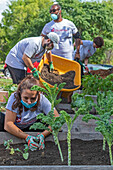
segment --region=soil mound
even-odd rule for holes
[[[107,77],[108,75],[113,74],[113,67],[107,70],[102,69],[96,70],[92,70],[90,71],[92,75],[96,75],[94,74],[99,75],[103,78]],[[85,73],[85,75],[88,75],[88,73]]]
[[[73,89],[77,87],[78,86],[74,85],[74,78],[76,73],[74,72],[76,71],[71,71],[64,73],[66,74],[59,75],[58,70],[54,70],[53,72],[49,72],[49,66],[46,64],[45,64],[42,69],[41,74],[41,78],[47,82],[48,83],[52,85],[56,84],[59,85],[59,84],[64,82],[67,84],[63,87],[66,89]]]

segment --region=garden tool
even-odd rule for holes
[[[79,62],[80,66],[81,64],[86,70],[86,68],[81,61],[77,58],[76,57],[76,61]],[[91,75],[92,75],[90,71],[87,72]]]

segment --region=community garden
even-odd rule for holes
[[[44,88],[36,86],[33,87],[32,90],[42,91],[52,104],[51,112],[45,117],[42,113],[36,118],[41,120],[41,123],[36,124],[32,125],[31,130],[42,129],[46,129],[46,126],[42,123],[50,124],[53,130],[51,136],[52,140],[48,141],[48,139],[45,144],[46,146],[44,150],[38,150],[33,152],[28,149],[27,145],[23,143],[19,144],[13,144],[13,139],[5,140],[4,143],[0,147],[1,158],[0,165],[4,166],[5,165],[55,165],[53,166],[62,165],[88,165],[113,165],[112,158],[113,130],[113,124],[112,120],[113,108],[112,109],[113,103],[113,74],[110,74],[103,79],[98,75],[85,75],[83,79],[83,89],[81,94],[75,92],[72,97],[71,107],[74,113],[70,115],[70,111],[65,111],[65,102],[64,105],[64,110],[60,109],[60,117],[55,119],[54,120],[53,113],[53,108],[60,104],[63,97],[57,98],[57,96],[66,83],[60,83],[57,89],[55,84],[53,88],[49,87],[47,83],[43,83]],[[3,86],[4,89],[7,90],[9,95],[16,90],[17,86],[12,84],[11,85]],[[82,138],[76,136],[77,133],[86,135],[86,131],[79,129],[84,128],[84,124],[86,129],[89,128],[86,138],[90,138],[88,139],[82,140]],[[91,98],[96,95],[96,102]],[[91,132],[93,132],[93,139],[90,139]],[[99,134],[100,136],[95,138],[95,134]],[[6,103],[5,102],[1,108],[2,110]],[[93,114],[92,109],[95,108],[95,112]],[[63,135],[65,132],[65,139],[63,139]],[[91,130],[93,125],[93,131]]]
[[[57,71],[53,74],[43,75],[48,72],[46,65],[41,76],[47,83],[43,82],[43,87],[33,86],[31,90],[36,90],[44,93],[50,102],[52,106],[51,110],[47,116],[41,114],[36,117],[41,120],[40,123],[36,123],[31,126],[28,134],[37,134],[37,129],[47,129],[46,124],[50,124],[52,131],[50,136],[45,139],[45,148],[42,150],[30,151],[24,140],[14,137],[6,132],[0,132],[0,169],[10,168],[13,169],[24,168],[25,165],[27,169],[45,169],[49,168],[49,170],[53,169],[58,170],[70,169],[85,170],[89,169],[93,170],[97,169],[102,170],[106,169],[111,170],[113,167],[113,102],[113,67],[106,70],[92,70],[90,74],[85,74],[82,80],[83,90],[78,90],[73,92],[71,104],[68,104],[66,98],[62,96],[61,92],[63,88],[72,89],[76,88],[73,79],[76,75],[75,71],[67,72],[64,76],[58,75]],[[78,29],[81,35],[83,40],[92,40],[97,36],[103,37],[105,43],[103,48],[97,51],[89,60],[89,63],[94,64],[104,64],[113,65],[113,9],[113,3],[111,0],[107,1],[97,2],[92,1],[90,2],[84,2],[76,0],[60,0],[56,1],[62,6],[62,16],[72,21]],[[49,12],[49,8],[53,3],[53,1],[47,0],[39,1],[41,0],[12,0],[7,10],[3,11],[3,18],[0,27],[0,63],[2,63],[1,70],[5,62],[6,56],[11,48],[19,41],[24,38],[29,37],[39,36],[45,24],[51,20]],[[5,109],[8,99],[12,93],[16,91],[18,85],[14,85],[11,78],[7,78],[0,72],[0,111],[5,113],[6,109]],[[52,114],[55,106],[60,114],[60,116],[55,118]],[[53,88],[49,86],[48,83],[52,84]]]

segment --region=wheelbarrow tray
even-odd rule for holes
[[[64,74],[69,71],[75,71],[74,84],[76,87],[72,89],[67,89],[63,88],[61,91],[67,92],[71,92],[76,90],[80,88],[81,84],[81,71],[80,64],[75,61],[69,60],[59,56],[55,55],[52,54],[52,58],[55,71],[56,70],[58,70],[59,74],[60,75]],[[38,65],[38,69],[41,73],[42,67],[43,69],[44,64],[49,64],[45,54],[44,55],[41,61],[40,62],[39,67]],[[41,84],[43,83],[41,82],[45,82],[51,87],[52,87],[54,86],[50,84],[44,80],[40,77],[40,79],[39,79]]]

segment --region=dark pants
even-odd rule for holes
[[[13,80],[13,84],[19,84],[21,81],[22,80],[25,78],[26,74],[26,70],[17,69],[9,66],[8,64],[7,66],[8,68],[10,73]]]
[[[4,113],[0,112],[0,131],[6,131],[4,130],[4,126],[5,114]]]
[[[83,69],[83,65],[80,64],[78,60],[79,59],[75,59],[75,61],[79,63],[81,67],[81,87],[78,89],[82,90],[83,86],[82,88],[82,79],[84,75]]]

